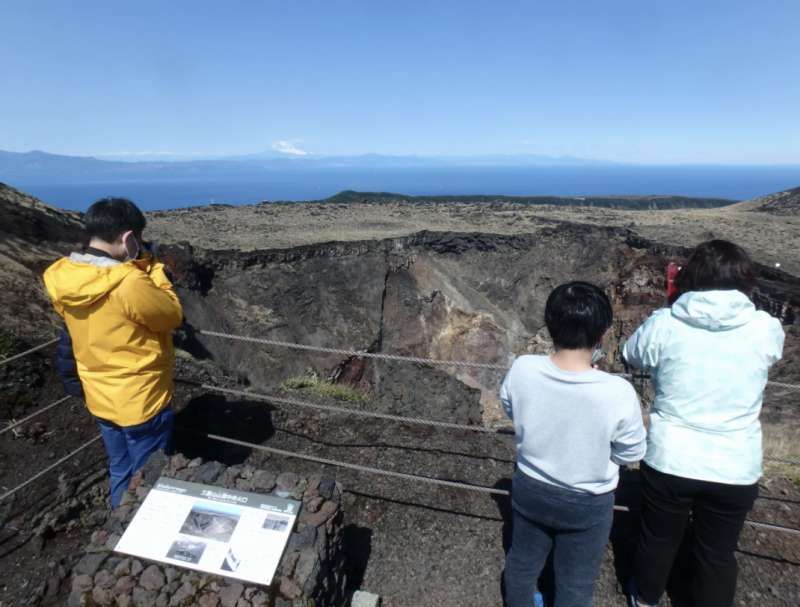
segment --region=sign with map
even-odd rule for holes
[[[300,509],[300,502],[276,497],[232,490],[162,477],[150,491],[116,546],[115,551],[147,559],[265,585],[271,583]]]

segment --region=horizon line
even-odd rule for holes
[[[500,158],[534,158],[557,161],[572,161],[627,167],[728,167],[800,168],[800,161],[767,162],[761,161],[653,161],[617,160],[605,158],[576,156],[569,154],[554,154],[515,152],[496,152],[436,154],[413,153],[401,154],[374,152],[327,154],[309,152],[304,156],[273,150],[265,150],[253,152],[219,154],[209,153],[182,153],[158,150],[130,152],[111,152],[83,154],[52,152],[36,148],[24,152],[0,148],[0,152],[23,155],[39,153],[54,156],[97,160],[103,162],[119,162],[131,164],[140,164],[156,162],[174,163],[204,161],[242,161],[250,156],[254,160],[263,155],[263,160],[287,160],[296,162],[301,164],[305,161],[344,158],[355,159],[369,157],[426,160],[436,160],[479,159],[489,157]],[[164,156],[164,159],[137,159],[146,156]],[[121,159],[127,155],[130,159]],[[267,157],[271,153],[275,155]]]

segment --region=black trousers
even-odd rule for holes
[[[656,604],[664,591],[677,553],[688,525],[692,526],[693,535],[691,551],[692,558],[691,595],[693,604],[699,607],[731,607],[734,598],[737,574],[737,565],[734,553],[747,514],[751,509],[758,494],[758,485],[733,485],[690,479],[662,473],[642,463],[641,469],[643,494],[642,525],[635,559],[634,574],[641,602]]]

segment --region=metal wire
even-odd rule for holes
[[[438,485],[465,490],[504,496],[510,496],[510,491],[490,487],[403,473],[367,466],[323,458],[270,447],[214,434],[202,432],[186,428],[178,428],[179,430],[187,432],[217,441],[293,458],[301,459],[327,465],[345,468],[367,473]],[[793,534],[800,535],[800,529],[793,528],[759,521],[748,520],[744,523],[751,527]],[[632,512],[629,507],[614,504],[614,510],[621,512]]]
[[[293,452],[239,440],[219,435],[202,432],[187,428],[181,427],[177,429],[213,440],[288,457],[306,460],[322,464],[351,469],[362,472],[421,482],[479,492],[506,496],[510,495],[510,491],[490,487],[409,474],[350,463]]]
[[[286,348],[335,354],[346,356],[408,362],[420,364],[499,370],[507,370],[509,366],[497,364],[447,360],[419,357],[406,356],[383,353],[375,353],[317,346],[274,340],[237,335],[221,332],[202,330],[196,331],[200,334],[208,336]]]
[[[178,429],[204,437],[209,439],[285,456],[343,468],[351,469],[361,472],[421,482],[454,488],[510,497],[510,491],[491,487],[410,474],[393,471],[357,464],[313,456],[252,443],[214,434],[207,433],[185,428]],[[614,511],[631,512],[627,506],[614,506]]]
[[[452,360],[447,360],[382,353],[376,353],[318,346],[239,335],[222,332],[199,329],[197,333],[208,336],[272,346],[301,350],[337,354],[345,356],[409,362],[411,363],[497,370],[508,371],[508,365]],[[783,382],[768,381],[767,386],[778,387],[791,390],[800,390],[800,384],[791,384]],[[649,379],[649,375],[613,373],[618,376],[635,379]]]
[[[13,361],[43,349],[56,344],[59,340],[59,338],[54,338],[54,339],[34,347],[12,356],[0,360],[0,366],[2,366]]]
[[[29,415],[8,425],[0,430],[0,435],[5,433],[46,412],[56,406],[72,398],[73,396],[67,395]]]
[[[456,488],[506,496],[510,495],[509,491],[483,486],[409,474],[296,453],[213,434],[201,433],[188,429],[182,430],[200,435],[209,439],[272,453],[369,473]],[[437,359],[331,348],[203,330],[197,332],[209,336],[300,350],[313,351],[365,358],[409,362],[419,364],[500,370],[508,370],[506,365]],[[203,383],[203,388],[277,403],[355,415],[462,430],[497,433],[495,429],[409,417],[375,413],[319,404],[244,391],[223,388]],[[59,466],[101,439],[98,435],[14,488],[0,495],[0,501],[5,500]],[[72,397],[66,396],[0,430],[1,435],[40,415]],[[60,341],[56,338],[0,361],[1,366],[53,345]],[[791,533],[800,535],[800,530],[758,521],[747,520],[746,524],[752,527]],[[769,381],[766,385],[792,390],[800,390],[800,385]],[[777,458],[763,458],[767,461],[800,466],[800,461]],[[614,505],[615,511],[630,512],[628,507]]]
[[[775,387],[787,389],[792,391],[796,390],[800,390],[800,385],[774,381],[767,381],[767,385],[771,387]]]
[[[505,431],[501,428],[497,429],[476,425],[469,425],[438,421],[421,418],[392,415],[308,402],[300,400],[286,398],[244,390],[224,388],[210,384],[194,383],[200,388],[226,394],[261,400],[268,402],[314,409],[336,413],[381,419],[403,423],[410,423],[435,427],[469,431],[505,436],[514,436],[513,431]],[[764,457],[764,461],[800,466],[800,461],[768,457]]]
[[[758,521],[754,521],[747,519],[744,523],[750,527],[759,528],[793,534],[796,535],[800,535],[800,529],[792,528],[774,524],[766,523]]]
[[[0,496],[0,502],[3,501],[29,485],[51,471],[58,467],[102,438],[102,436],[98,435],[74,450],[68,454],[14,488],[1,495]]]
[[[508,433],[484,426],[478,425],[470,425],[444,422],[414,417],[400,416],[314,403],[306,401],[291,399],[249,391],[224,388],[208,384],[200,384],[201,388],[222,393],[257,399],[280,404],[314,409],[337,413],[382,419],[392,421],[424,425],[436,427],[487,433],[508,435],[514,433]]]
[[[776,463],[780,463],[797,466],[800,466],[800,460],[791,460],[779,458],[765,457],[764,456],[763,460]]]

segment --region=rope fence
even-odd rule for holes
[[[293,452],[210,433],[204,433],[184,428],[178,428],[182,431],[198,435],[208,439],[287,457],[300,459],[366,473],[465,490],[508,497],[511,492],[502,489],[388,470]],[[407,356],[384,353],[375,353],[317,346],[203,330],[198,330],[199,334],[214,337],[278,347],[356,357],[434,365],[491,370],[508,370],[506,365]],[[500,434],[507,434],[499,430],[482,426],[451,423],[413,417],[392,415],[308,402],[249,391],[218,387],[210,384],[199,384],[203,389],[285,405],[302,407],[343,414],[360,416],[453,429]],[[99,434],[22,483],[0,495],[0,502],[4,501],[48,473],[62,465],[101,439]],[[70,396],[65,396],[0,430],[0,435],[12,430],[70,399]],[[800,535],[800,530],[764,522],[747,520],[746,524],[752,527]],[[56,338],[10,357],[0,360],[1,366],[51,346],[58,342]],[[800,390],[800,385],[768,381],[768,385],[791,390]],[[777,458],[765,458],[766,461],[800,466],[800,461]],[[627,506],[614,505],[615,511],[631,512]]]
[[[101,439],[102,435],[97,435],[68,454],[12,489],[0,495],[0,502],[1,502],[28,486],[40,478],[63,464]]]
[[[458,424],[449,422],[444,422],[422,418],[393,415],[322,404],[287,398],[245,390],[239,390],[202,383],[195,383],[197,387],[207,390],[230,395],[254,399],[277,404],[307,408],[338,414],[352,415],[405,423],[424,425],[432,427],[444,428],[491,434],[502,436],[514,436],[514,429],[494,428],[477,425]],[[793,460],[778,458],[764,457],[764,461],[800,466],[800,460]]]
[[[243,447],[255,450],[341,468],[349,469],[365,473],[391,477],[414,482],[420,482],[457,489],[510,497],[510,491],[492,487],[399,472],[368,466],[299,453],[240,440],[211,433],[207,433],[181,427],[175,429],[215,441]],[[800,535],[800,529],[758,521],[748,520],[744,523],[751,527]],[[632,512],[631,508],[621,505],[614,505],[614,510],[620,512]]]
[[[231,438],[215,434],[206,433],[178,426],[176,429],[212,440],[287,457],[294,458],[331,466],[350,469],[362,472],[420,482],[490,494],[506,496],[510,495],[509,491],[491,487],[410,474],[388,470],[303,454]]]
[[[0,435],[1,435],[18,427],[27,422],[72,398],[71,396],[67,395],[25,417],[17,421],[12,420],[12,423],[0,430]]]
[[[6,358],[0,359],[0,366],[2,366],[9,363],[58,343],[59,338],[54,338],[54,339],[36,346],[17,354]]]
[[[509,365],[449,360],[398,355],[394,354],[369,352],[326,347],[253,337],[237,335],[233,334],[199,329],[197,333],[202,335],[284,348],[340,355],[342,356],[406,362],[439,366],[474,368],[506,371]]]
[[[421,418],[393,415],[355,409],[326,405],[254,392],[247,390],[240,390],[225,388],[209,384],[200,384],[201,388],[221,393],[255,399],[278,404],[308,408],[335,413],[367,417],[399,422],[425,425],[435,427],[513,436],[513,430],[496,429],[480,425],[471,425],[437,421]]]
[[[796,384],[792,384],[783,382],[773,381],[768,381],[767,384],[768,386],[787,389],[792,391],[796,390],[800,390],[800,385]]]
[[[800,460],[793,460],[780,458],[768,457],[763,457],[764,461],[784,464],[796,466],[800,466]]]
[[[198,329],[196,333],[206,336],[283,348],[332,354],[337,354],[342,356],[406,362],[431,365],[507,371],[509,366],[500,364],[418,357],[384,353],[380,353],[316,346],[257,337],[239,335],[223,332]],[[774,381],[767,381],[768,386],[800,391],[800,385]],[[638,380],[651,378],[646,374],[613,373],[615,375]]]
[[[336,354],[344,356],[406,362],[439,366],[445,366],[507,371],[510,366],[499,364],[417,357],[385,353],[381,353],[317,346],[264,338],[245,336],[222,332],[199,329],[198,334],[225,339],[261,344],[270,346],[323,353]],[[56,344],[60,339],[55,338],[49,341],[33,347],[15,355],[0,360],[1,366]],[[767,381],[768,386],[792,390],[800,390],[800,384],[793,384],[785,382]],[[648,374],[634,374],[618,373],[617,375],[634,379],[649,379]]]

